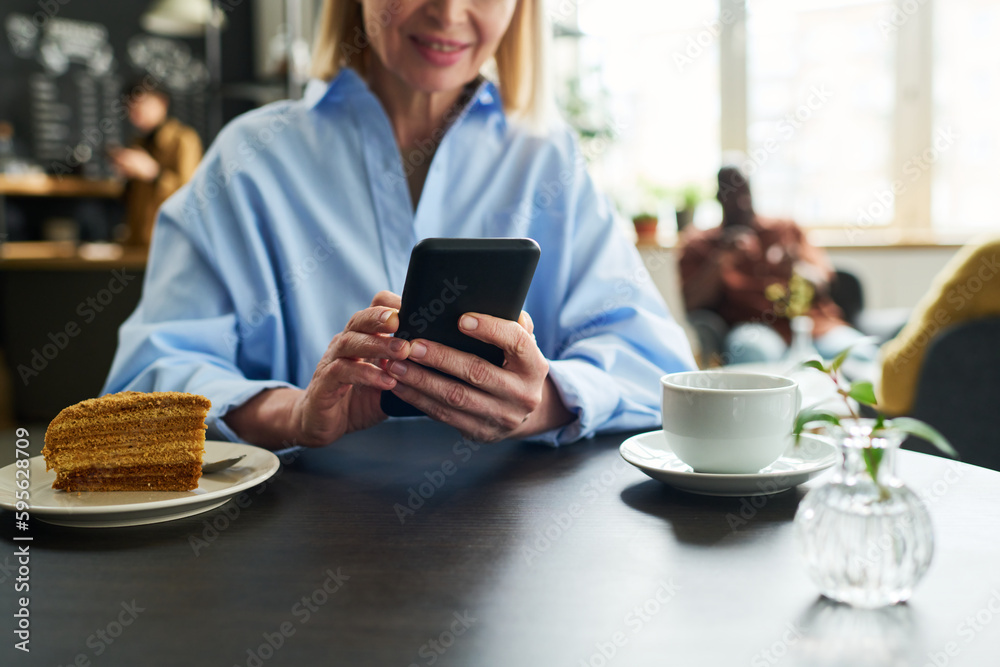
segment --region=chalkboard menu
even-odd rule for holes
[[[69,76],[55,77],[45,74],[35,74],[30,82],[34,140],[34,156],[50,173],[59,174],[79,173],[87,177],[96,178],[109,175],[104,150],[110,145],[123,145],[123,112],[115,110],[119,86],[117,77],[106,75],[98,77],[78,70]]]
[[[33,140],[32,152],[35,159],[50,173],[64,174],[77,173],[96,178],[107,174],[108,168],[104,157],[106,146],[111,143],[122,144],[122,116],[112,111],[119,85],[114,55],[109,43],[107,30],[102,24],[56,18],[45,21],[40,28],[29,15],[12,13],[5,18],[4,27],[13,52],[18,58],[34,60],[41,66],[29,78],[29,99]]]
[[[44,171],[55,174],[78,174],[91,178],[107,177],[112,173],[107,156],[107,147],[128,143],[131,137],[122,83],[147,75],[171,95],[171,114],[206,137],[209,74],[204,63],[192,54],[189,46],[182,41],[142,34],[134,35],[116,52],[110,41],[108,28],[101,23],[50,16],[40,21],[38,15],[12,12],[1,18],[10,50],[9,62],[17,67],[3,67],[0,96],[14,89],[19,92],[13,120],[21,137],[22,146]],[[31,117],[18,119],[16,114],[27,107]],[[0,103],[0,121],[4,114]]]

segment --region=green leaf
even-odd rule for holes
[[[877,415],[875,424],[873,428],[872,433],[874,433],[885,428],[885,418],[883,414],[879,412]]]
[[[871,406],[876,404],[877,400],[874,392],[874,388],[871,382],[863,381],[851,383],[848,395],[860,403]]]
[[[938,431],[929,425],[923,422],[912,418],[905,417],[893,418],[890,425],[891,429],[922,438],[936,447],[941,451],[955,458],[959,458],[959,454],[945,437]]]
[[[804,429],[808,424],[818,422],[827,422],[839,426],[839,420],[838,416],[831,412],[822,410],[803,410],[797,415],[793,432],[797,442]]]
[[[884,455],[884,451],[882,448],[870,447],[865,447],[862,451],[863,458],[867,469],[873,481],[878,484],[878,470]]]
[[[832,361],[830,367],[832,371],[838,370],[842,365],[848,356],[853,346],[851,346],[841,351]]]
[[[804,367],[812,368],[820,371],[825,373],[829,371],[823,364],[820,360],[810,359],[805,361],[800,364]]]
[[[849,355],[850,351],[859,345],[878,342],[877,338],[873,336],[866,336],[856,340],[849,346],[838,353],[832,362],[830,368],[833,372],[839,369]]]

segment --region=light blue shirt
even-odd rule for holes
[[[556,445],[600,432],[660,426],[660,375],[694,367],[686,336],[668,312],[630,240],[618,229],[605,199],[595,191],[572,135],[565,127],[540,135],[506,119],[496,87],[484,81],[447,131],[434,154],[417,208],[414,213],[403,165],[419,162],[422,153],[401,156],[389,121],[379,101],[354,71],[346,68],[330,83],[312,81],[303,100],[276,103],[238,117],[221,132],[191,181],[163,205],[155,230],[141,301],[120,330],[118,348],[104,391],[187,391],[210,398],[209,433],[239,440],[221,417],[264,389],[284,386],[305,387],[333,336],[381,290],[402,291],[411,248],[424,237],[527,236],[540,243],[541,257],[525,306],[534,321],[536,338],[564,403],[577,417],[572,424],[537,437]]]

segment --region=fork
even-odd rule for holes
[[[208,463],[203,463],[202,468],[202,473],[203,475],[215,473],[229,468],[237,463],[245,457],[245,455]]]

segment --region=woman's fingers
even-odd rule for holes
[[[464,334],[500,348],[504,354],[504,366],[497,366],[476,355],[463,352],[442,344],[424,340],[405,342],[387,338],[380,327],[398,325],[398,316],[374,323],[363,310],[338,342],[338,355],[378,360],[378,370],[395,382],[392,392],[436,420],[452,425],[466,435],[480,441],[495,441],[508,436],[524,424],[541,403],[549,365],[538,347],[533,334],[534,325],[530,315],[522,310],[516,322],[476,313],[467,313],[460,318],[459,327]],[[398,307],[398,296],[381,292],[373,301],[370,310],[384,317],[378,309]]]
[[[306,442],[328,443],[349,432],[369,427],[386,418],[379,407],[380,392],[396,387],[397,381],[385,371],[386,364],[394,360],[405,360],[409,354],[410,342],[392,336],[398,329],[399,297],[391,292],[380,292],[373,298],[371,306],[355,313],[342,332],[334,336],[316,368],[308,386],[294,405],[293,419]]]
[[[388,330],[395,330],[398,319],[397,310],[388,306],[373,306],[357,312],[352,316],[344,331],[334,336],[316,369],[308,389],[312,398],[318,405],[329,406],[340,400],[346,392],[346,388],[356,385],[360,388],[369,388],[381,391],[395,386],[396,381],[384,371],[382,360],[405,359],[409,352],[409,342],[388,335]],[[383,300],[391,301],[392,293],[384,292]]]
[[[462,332],[471,337],[498,346],[504,353],[505,360],[504,368],[518,372],[544,369],[547,373],[547,364],[538,348],[533,332],[533,324],[529,315],[523,311],[517,323],[483,314],[468,313],[459,318],[459,327]]]
[[[408,386],[455,410],[495,416],[500,412],[491,403],[496,401],[496,397],[502,397],[505,402],[530,404],[530,398],[522,398],[519,393],[519,384],[511,373],[504,377],[502,370],[488,362],[482,362],[499,373],[494,373],[487,369],[492,380],[486,380],[476,384],[466,381],[458,381],[453,377],[447,376],[411,361],[391,361],[385,369],[391,377]]]
[[[371,303],[372,306],[384,306],[398,311],[401,306],[401,297],[393,292],[383,290],[376,294]]]
[[[410,351],[410,343],[402,339],[389,336],[374,335],[350,331],[346,331],[336,336],[328,353],[331,359],[338,358],[367,359],[371,360],[384,359],[406,359]]]
[[[386,371],[398,381],[394,393],[435,419],[450,424],[476,440],[493,441],[507,436],[521,426],[541,403],[548,364],[530,333],[531,317],[522,316],[518,323],[483,315],[471,314],[461,317],[460,328],[468,334],[499,347],[505,352],[504,367],[498,367],[476,355],[463,352],[441,344],[423,340],[411,341],[409,358],[405,361],[395,360],[387,364]]]
[[[530,315],[527,311],[522,310],[518,319],[518,324],[520,324],[528,333],[533,335],[534,328],[533,321]]]
[[[439,401],[454,408],[477,411],[486,414],[498,412],[480,401],[466,404],[475,394],[464,390],[477,387],[483,396],[493,397],[513,406],[531,409],[540,401],[542,384],[548,372],[548,364],[538,348],[533,337],[523,325],[490,316],[466,314],[460,320],[459,326],[467,334],[501,348],[505,356],[504,367],[499,367],[476,355],[462,352],[448,346],[425,340],[410,341],[408,349],[409,357],[404,361],[397,357],[386,366],[386,371],[402,383],[427,393]],[[458,382],[427,369],[438,370],[462,381]]]
[[[398,310],[390,305],[377,305],[381,302],[387,304],[398,303],[399,298],[390,292],[380,292],[373,300],[373,306],[357,312],[353,315],[342,333],[335,336],[328,348],[326,356],[330,358],[347,357],[358,359],[404,359],[409,353],[409,344],[406,340],[390,336],[398,329]]]
[[[378,333],[385,334],[394,333],[398,328],[398,310],[387,306],[373,306],[354,313],[348,323],[344,331],[354,331],[372,334]]]
[[[514,410],[475,388],[464,386],[452,379],[453,390],[444,391],[444,397],[438,397],[421,389],[400,383],[392,390],[394,394],[422,411],[432,419],[451,425],[457,429],[466,437],[479,442],[494,442],[504,438],[527,419],[529,412]]]
[[[435,369],[461,380],[470,386],[479,388],[491,394],[510,394],[516,390],[516,375],[476,355],[462,352],[441,344],[422,340],[410,343],[409,356],[405,361],[395,360],[388,362],[386,371],[411,386],[416,386],[424,390],[440,393],[450,388],[444,381],[446,377],[429,369]]]
[[[344,358],[340,358],[317,369],[310,387],[315,384],[315,397],[319,400],[325,402],[338,400],[341,393],[341,387],[355,385],[362,387],[369,387],[380,390],[393,388],[397,381],[377,366],[364,361]]]

